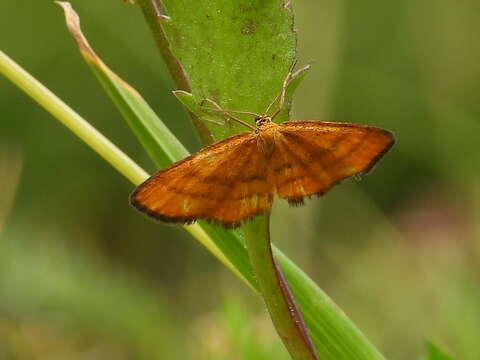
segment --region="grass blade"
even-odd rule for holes
[[[68,2],[57,2],[63,9],[65,13],[67,27],[75,40],[84,59],[122,115],[147,152],[159,167],[165,167],[173,161],[179,160],[188,155],[188,152],[157,116],[151,108],[137,91],[107,67],[92,49],[80,28],[80,19],[76,13]]]

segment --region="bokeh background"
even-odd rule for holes
[[[479,360],[480,306],[480,165],[480,2],[472,0],[341,1],[295,1],[299,64],[312,63],[311,72],[296,93],[292,118],[356,122],[380,126],[396,133],[397,144],[372,174],[359,181],[348,180],[323,198],[296,209],[277,202],[272,219],[273,241],[311,276],[330,295],[390,360],[421,359],[425,340],[434,340],[459,360]],[[127,200],[133,186],[19,90],[2,77],[0,91],[0,359],[289,359],[275,335],[259,299],[180,228],[151,222],[130,208]],[[154,167],[88,69],[65,28],[62,11],[50,1],[0,1],[1,48],[80,113],[148,171]],[[105,62],[142,93],[161,118],[192,152],[201,147],[182,108],[169,91],[174,89],[138,8],[117,1],[74,0],[87,37]]]

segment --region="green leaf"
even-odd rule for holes
[[[163,1],[165,16],[158,19],[169,42],[170,50],[182,65],[189,81],[191,92],[198,103],[205,98],[212,99],[226,109],[262,113],[276,96],[282,87],[282,83],[295,57],[296,36],[293,30],[293,20],[290,2],[275,0],[256,0],[242,1],[220,0],[215,1],[207,0],[188,1],[169,0]],[[212,133],[214,139],[218,140],[245,130],[241,125],[220,126],[210,123],[205,123]],[[149,2],[142,0],[139,5]],[[285,115],[278,120],[286,120]]]
[[[435,344],[431,342],[427,342],[426,346],[427,348],[427,356],[424,360],[453,360],[452,358],[445,353],[437,346]]]

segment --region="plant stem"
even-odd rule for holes
[[[258,216],[244,225],[244,230],[247,248],[252,266],[262,295],[276,329],[294,360],[314,360],[318,359],[316,352],[310,339],[304,322],[287,284],[282,272],[273,255],[270,241],[269,224],[270,213]]]
[[[141,184],[149,175],[124,153],[84,119],[42,84],[23,69],[4,53],[0,50],[0,72],[31,97],[69,129],[91,147],[128,179],[135,184]]]

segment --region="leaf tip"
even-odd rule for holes
[[[173,90],[172,93],[181,103],[192,111],[194,111],[196,106],[194,97],[192,93],[182,90]]]
[[[131,86],[108,68],[94,51],[81,31],[80,22],[80,18],[69,2],[63,1],[55,1],[55,3],[62,7],[64,11],[66,20],[66,24],[69,31],[74,38],[81,53],[85,60],[92,65],[108,76],[113,79],[114,82],[120,85],[134,96],[141,97],[139,93]]]
[[[88,58],[92,60],[97,60],[97,57],[90,46],[87,40],[84,36],[81,30],[80,23],[80,19],[78,15],[75,11],[70,3],[65,1],[55,1],[55,3],[61,7],[64,11],[66,23],[68,29],[74,38],[78,45],[83,55]]]
[[[190,98],[193,97],[193,94],[189,92],[182,90],[173,90],[172,93],[174,96],[180,99],[181,98],[186,97]]]

